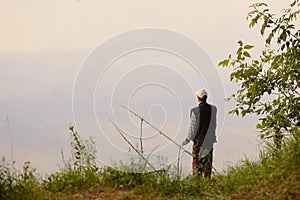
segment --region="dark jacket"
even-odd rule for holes
[[[216,136],[215,132],[216,128],[216,116],[217,110],[216,106],[208,104],[209,103],[203,102],[198,105],[198,106],[191,109],[191,113],[193,112],[196,118],[197,123],[196,132],[195,138],[193,140],[194,144],[202,146],[206,148],[207,149],[212,149],[213,145],[216,141]]]

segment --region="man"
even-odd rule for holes
[[[188,135],[186,139],[182,141],[182,145],[186,145],[191,141],[193,141],[193,161],[192,166],[194,175],[198,175],[206,177],[210,177],[212,172],[213,148],[213,146],[216,141],[215,128],[216,130],[216,114],[217,110],[216,106],[207,103],[207,93],[205,89],[201,89],[196,92],[196,94],[199,105],[191,109],[190,115],[191,121]]]

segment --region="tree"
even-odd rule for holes
[[[238,41],[239,46],[234,56],[231,55],[226,59],[220,62],[218,66],[229,67],[233,67],[233,71],[230,75],[230,80],[237,83],[241,88],[227,99],[236,101],[236,107],[228,113],[234,113],[243,117],[248,114],[255,114],[259,116],[259,122],[256,127],[261,130],[261,138],[273,138],[275,145],[279,148],[284,135],[289,135],[299,133],[300,121],[299,122],[300,114],[299,96],[300,90],[299,86],[300,76],[300,32],[299,27],[296,27],[297,17],[300,11],[300,5],[299,0],[294,0],[283,12],[281,16],[278,17],[270,12],[266,3],[256,3],[251,6],[251,11],[247,14],[247,20],[250,20],[249,28],[260,25],[260,33],[265,39],[265,45],[259,57],[255,59],[249,53],[254,46]]]

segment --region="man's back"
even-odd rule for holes
[[[196,131],[197,131],[196,135],[194,139],[194,144],[195,144],[208,148],[212,148],[213,145],[216,141],[215,128],[216,130],[216,113],[217,111],[216,106],[203,102],[204,103],[200,103],[197,107],[195,107],[190,111],[194,113],[197,122],[197,126]]]

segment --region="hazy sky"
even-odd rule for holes
[[[69,142],[68,127],[69,123],[74,123],[72,111],[72,94],[74,82],[81,65],[90,52],[100,44],[118,34],[135,29],[147,27],[154,27],[176,31],[191,38],[202,46],[215,65],[221,60],[225,58],[236,49],[236,42],[240,39],[255,45],[254,56],[262,46],[263,41],[256,28],[249,30],[246,17],[250,5],[256,1],[229,0],[225,1],[209,1],[195,0],[191,1],[157,0],[148,1],[142,0],[128,1],[72,0],[45,0],[41,1],[33,0],[0,0],[0,92],[0,156],[5,156],[9,161],[11,158],[9,130],[10,125],[12,138],[13,158],[19,166],[28,160],[42,172],[47,172],[57,169],[60,158],[60,150],[69,151]],[[244,119],[226,115],[225,124],[219,138],[215,153],[215,165],[218,170],[246,155],[250,157],[257,155],[257,149],[260,142],[255,129],[256,117],[248,117]],[[226,97],[235,90],[236,86],[228,82],[230,69],[218,68],[225,90]],[[288,5],[289,1],[275,0],[268,0],[271,10],[278,13]],[[188,108],[185,112],[184,127],[188,127]],[[226,103],[227,110],[233,107],[231,103]],[[181,132],[182,139],[186,137],[186,132]],[[190,165],[190,160],[186,158],[186,162]]]

